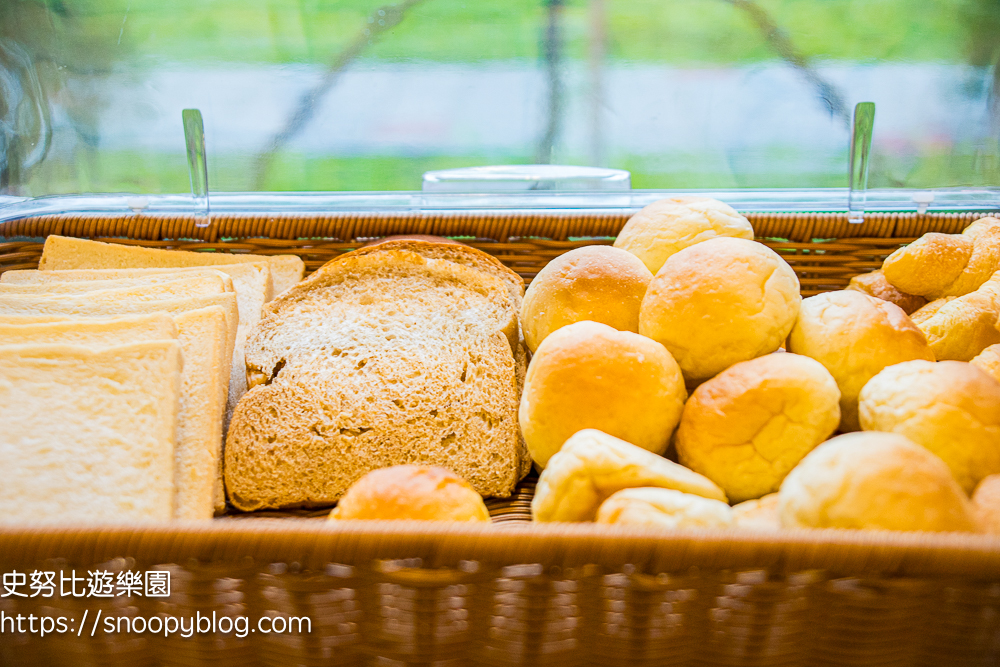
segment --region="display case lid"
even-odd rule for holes
[[[574,198],[613,207],[623,185],[645,192],[706,190],[753,208],[760,200],[846,211],[855,191],[873,189],[854,203],[863,207],[903,206],[903,210],[945,210],[961,199],[983,208],[996,207],[1000,169],[1000,5],[986,0],[864,2],[859,0],[502,0],[405,0],[389,5],[354,0],[309,2],[278,0],[156,3],[149,0],[35,1],[0,2],[0,218],[39,208],[127,207],[146,197],[146,208],[258,205],[386,204],[405,195],[410,207],[426,194],[476,190],[485,195],[524,186],[511,165],[558,165],[579,172],[570,179],[535,178],[529,188],[560,192],[600,190],[612,199]],[[205,128],[200,162],[188,159],[200,149],[183,118],[184,109],[197,110]],[[874,122],[859,124],[859,103],[873,103]],[[614,170],[594,180],[579,179],[581,168]],[[200,170],[207,174],[208,201],[197,201]],[[268,197],[273,192],[326,193],[321,195]],[[632,190],[630,206],[649,198]],[[38,197],[75,196],[57,203]]]

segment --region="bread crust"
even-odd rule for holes
[[[846,432],[858,430],[858,395],[865,384],[885,367],[915,359],[934,360],[933,354],[922,332],[897,305],[855,291],[844,290],[821,294],[803,300],[799,316],[788,338],[788,351],[810,357],[820,362],[836,380],[841,393],[841,415],[840,430]]]
[[[265,379],[245,395],[234,414],[226,445],[225,474],[230,501],[242,510],[332,504],[356,480],[372,469],[407,463],[443,465],[465,478],[481,495],[508,496],[514,488],[522,468],[516,422],[517,405],[515,363],[508,338],[513,310],[505,283],[479,270],[405,251],[385,250],[334,261],[270,303],[247,345],[247,366]]]
[[[884,273],[880,270],[854,276],[846,289],[858,291],[894,304],[901,308],[907,315],[911,314],[928,303],[927,299],[921,296],[905,293],[896,288],[886,279]]]
[[[613,247],[597,245],[574,249],[552,260],[536,275],[526,293],[520,312],[525,341],[529,349],[534,352],[545,337],[563,326],[585,320],[599,322],[620,330],[638,333],[640,306],[648,285],[654,276],[641,261],[630,253]]]
[[[481,496],[462,478],[449,470],[438,466],[399,465],[372,471],[355,482],[347,491],[329,516],[330,520],[386,520],[490,521],[490,516]]]

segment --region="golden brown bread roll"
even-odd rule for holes
[[[847,290],[858,291],[894,304],[900,307],[905,313],[910,314],[928,303],[925,297],[919,296],[902,292],[888,282],[881,270],[855,276],[850,281]]]
[[[624,489],[615,493],[602,503],[595,519],[596,523],[673,529],[682,528],[727,528],[733,525],[732,510],[726,503],[670,489],[645,487]]]
[[[994,277],[984,283],[976,290],[960,297],[944,297],[928,304],[914,313],[911,318],[924,334],[937,360],[969,361],[989,346],[1000,342],[1000,332],[997,328],[997,321],[1000,316],[1000,278]]]
[[[986,476],[1000,472],[1000,384],[987,374],[971,364],[953,361],[936,362],[912,361],[887,367],[865,385],[860,395],[860,420],[864,430],[899,433],[944,459],[962,488],[971,493],[978,482]]]
[[[992,534],[1000,534],[1000,473],[984,478],[978,485],[972,497],[972,503],[977,523],[981,532]]]
[[[573,434],[582,429],[595,428],[660,455],[666,450],[687,396],[680,370],[668,351],[658,343],[635,333],[618,331],[606,325],[594,322],[577,322],[551,333],[540,345],[529,366],[520,403],[519,420],[523,436],[533,461],[541,469]]]
[[[540,476],[532,502],[532,516],[535,521],[592,521],[602,502],[614,493],[626,488],[641,487],[654,487],[667,488],[720,501],[726,501],[724,492],[708,479],[684,467],[629,443],[594,429],[588,429],[576,433],[551,460]]]
[[[871,432],[861,432],[838,436],[817,447],[786,477],[779,493],[779,514],[783,527],[877,529],[923,531],[959,531],[972,532],[976,530],[971,503],[951,475],[947,465],[932,453],[898,434]]]
[[[490,521],[490,516],[481,496],[463,479],[449,470],[435,466],[398,465],[369,472],[351,485],[330,514],[328,519],[403,520]]]
[[[662,343],[676,359],[687,381],[696,382],[710,378],[734,364],[774,352],[781,346],[793,325],[801,302],[798,279],[789,265],[776,253],[762,244],[740,238],[715,238],[684,249],[669,258],[649,285],[640,310],[640,333]]]
[[[935,299],[945,296],[961,296],[975,290],[993,275],[1000,267],[1000,218],[986,217],[975,221],[960,234],[927,233],[915,242],[899,249],[886,258],[882,266],[886,279],[900,291]]]
[[[738,502],[753,499],[778,490],[782,480],[806,454],[830,436],[840,422],[839,391],[835,380],[825,368],[814,359],[794,354],[773,354],[736,364],[698,387],[685,405],[675,441],[680,463],[709,478],[723,489],[731,501]]]
[[[995,344],[986,348],[977,356],[970,361],[971,364],[979,368],[988,374],[1000,383],[1000,344]]]
[[[788,352],[809,356],[823,364],[836,380],[841,393],[841,431],[859,430],[857,399],[862,387],[886,366],[914,359],[934,360],[933,354],[922,333],[898,306],[855,291],[826,292],[803,300],[798,319],[788,339]]]
[[[732,514],[735,527],[739,528],[776,530],[781,528],[780,518],[778,513],[779,493],[772,493],[757,499],[749,500],[738,504],[732,507]]]
[[[755,236],[748,220],[726,204],[716,200],[702,197],[674,197],[657,201],[645,207],[630,218],[615,240],[614,246],[635,254],[647,267],[654,276],[670,256],[689,246],[717,237],[731,237],[752,240]]]
[[[652,274],[638,258],[623,250],[608,246],[589,246],[572,250],[550,261],[534,278],[525,294],[521,309],[521,321],[525,342],[533,353],[545,337],[563,326],[585,320],[599,322],[623,331],[638,332],[640,306]]]

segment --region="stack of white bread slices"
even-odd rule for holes
[[[221,467],[224,418],[246,389],[243,355],[246,334],[259,320],[263,305],[272,298],[277,283],[284,289],[302,278],[304,266],[300,258],[157,250],[54,236],[48,237],[38,271],[9,271],[0,275],[0,419],[6,426],[0,434],[0,464],[5,472],[5,483],[0,486],[0,522],[90,521],[109,522],[171,519],[208,519],[225,506]]]
[[[508,496],[531,465],[518,433],[517,410],[526,357],[518,323],[524,280],[490,256],[467,246],[400,239],[355,251],[328,263],[307,279],[270,303],[247,341],[246,362],[250,388],[237,405],[227,436],[224,467],[229,500],[240,510],[330,505],[339,499],[351,484],[372,470],[405,463],[441,465],[462,476],[483,496]]]

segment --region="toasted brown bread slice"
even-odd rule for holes
[[[519,478],[522,465],[517,437],[517,401],[514,362],[509,339],[516,324],[506,283],[465,266],[401,250],[346,258],[326,266],[267,306],[260,324],[248,340],[246,358],[253,387],[238,404],[226,442],[225,477],[230,501],[241,510],[332,504],[356,480],[370,470],[396,464],[420,462],[445,466],[462,476],[484,495],[509,496]]]

